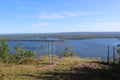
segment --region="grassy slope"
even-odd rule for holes
[[[18,80],[43,80],[43,78],[47,80],[50,79],[48,78],[54,75],[51,73],[60,72],[65,72],[69,70],[70,68],[71,67],[77,64],[90,62],[95,61],[99,61],[95,59],[75,58],[63,58],[61,59],[55,58],[55,64],[53,65],[48,65],[47,63],[49,59],[46,57],[42,57],[40,58],[35,60],[36,63],[34,64],[21,65],[11,64],[2,64],[1,62],[0,67],[0,80],[15,80],[13,79]],[[44,78],[45,77],[47,78]],[[59,77],[58,78],[59,80]]]
[[[55,64],[53,65],[48,65],[48,58],[46,57],[42,57],[40,58],[35,60],[36,63],[32,64],[23,65],[9,64],[0,64],[0,80],[119,80],[120,78],[120,70],[118,65],[117,65],[111,66],[113,65],[100,64],[100,60],[98,59],[79,58],[65,58],[61,59],[55,58]]]

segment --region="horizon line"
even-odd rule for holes
[[[77,31],[79,32],[49,32],[37,33],[0,33],[0,35],[4,35],[11,34],[9,35],[16,34],[53,34],[66,33],[119,33],[120,31],[83,31],[85,32],[81,31],[83,32]]]

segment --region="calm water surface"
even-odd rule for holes
[[[66,46],[71,46],[73,48],[72,52],[75,52],[77,56],[84,57],[99,57],[105,60],[107,58],[107,54],[108,50],[107,46],[110,45],[110,55],[112,58],[112,54],[113,52],[112,47],[115,45],[120,44],[120,40],[115,38],[99,38],[97,39],[93,39],[77,40],[64,40],[64,42],[55,42],[54,45],[54,53],[57,55],[61,53]],[[26,49],[31,49],[36,52],[37,52],[37,56],[40,56],[43,50],[42,51],[43,47],[42,49],[41,46],[44,46],[44,53],[45,51],[47,54],[48,50],[47,52],[48,48],[48,44],[47,42],[43,42],[27,41],[28,42],[24,41],[8,41],[8,43],[11,49],[11,53],[13,51],[14,47],[15,46],[20,43],[24,44],[23,45],[23,48]],[[32,38],[35,39],[40,40],[40,38]],[[117,53],[116,54],[117,56]]]

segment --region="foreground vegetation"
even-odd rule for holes
[[[55,63],[53,65],[49,65],[48,61],[49,62],[49,60],[48,57],[44,56],[44,57],[40,57],[41,58],[33,59],[33,61],[30,64],[4,64],[4,63],[0,63],[0,80],[70,80],[70,78],[71,76],[69,74],[72,74],[73,73],[71,70],[73,66],[77,65],[77,64],[85,64],[85,63],[91,63],[91,62],[99,62],[100,60],[99,59],[88,59],[88,58],[85,59],[85,58],[77,58],[78,57],[70,58],[70,57],[62,58],[62,59],[59,59],[59,58],[55,57]],[[63,74],[67,74],[67,75],[63,75]],[[66,73],[69,73],[69,74]],[[74,79],[74,78],[73,78]]]
[[[0,80],[119,80],[120,78],[120,66],[116,64],[109,64],[109,65],[105,63],[101,63],[100,59],[95,59],[81,58],[73,57],[75,58],[68,57],[60,59],[56,57],[55,58],[55,63],[51,65],[49,65],[49,61],[48,57],[44,56],[33,60],[34,61],[29,64],[8,64],[0,63]]]

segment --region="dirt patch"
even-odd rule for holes
[[[97,63],[86,63],[84,64],[78,64],[72,67],[71,66],[71,71],[78,71],[85,70],[98,69],[108,69],[109,66],[107,65],[105,65]]]

